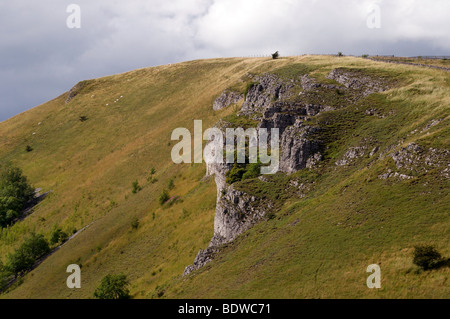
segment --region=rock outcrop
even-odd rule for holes
[[[244,97],[243,94],[236,92],[228,90],[227,90],[221,94],[215,101],[213,105],[213,110],[217,111],[218,110],[225,108],[231,105],[239,102]]]
[[[92,81],[93,80],[84,80],[86,81],[81,81],[72,87],[68,93],[68,96],[65,102],[66,105],[68,103],[79,94],[81,93],[83,89],[87,87]]]
[[[284,81],[272,74],[267,74],[256,77],[253,84],[248,91],[240,113],[255,118],[260,118],[260,115],[273,113],[283,105],[273,102],[285,100],[293,95],[292,89],[296,86],[295,80],[288,81]]]
[[[317,138],[320,128],[308,123],[311,117],[339,106],[316,103],[311,103],[311,99],[320,101],[321,90],[362,90],[362,94],[358,92],[359,96],[386,89],[383,85],[368,77],[356,78],[351,72],[340,70],[334,70],[329,76],[344,86],[320,83],[307,74],[296,79],[284,80],[272,74],[266,74],[252,78],[253,82],[249,87],[245,100],[238,115],[247,117],[257,121],[256,130],[278,128],[280,135],[280,171],[289,174],[304,168],[312,168],[322,161],[321,147],[323,143]],[[228,243],[260,221],[273,209],[274,205],[270,200],[258,198],[236,189],[226,182],[226,173],[232,169],[232,164],[218,163],[207,163],[207,176],[214,176],[217,188],[217,196],[214,226],[214,235],[207,249],[200,251],[192,264],[185,268],[184,276],[200,268],[213,259],[221,245]],[[217,110],[239,101],[242,97],[238,94],[227,90],[215,101],[213,108]],[[343,160],[336,165],[346,165],[354,158],[359,157],[367,151],[354,148],[350,150]],[[296,188],[295,192],[302,196],[311,185],[300,184],[290,186]],[[223,131],[227,128],[227,123],[219,122],[216,126]],[[259,179],[264,182],[264,175]],[[315,99],[310,97],[320,97]]]
[[[214,176],[217,189],[217,197],[214,224],[214,234],[207,249],[199,251],[195,259],[193,264],[185,268],[183,275],[186,275],[202,267],[207,263],[212,260],[221,245],[228,243],[263,219],[266,214],[271,210],[274,205],[270,200],[264,200],[235,189],[233,186],[226,183],[226,174],[231,168],[233,164],[219,163],[208,163],[206,176]]]
[[[411,179],[418,174],[423,174],[428,172],[431,170],[438,170],[441,176],[447,179],[450,179],[450,151],[445,149],[427,148],[422,147],[413,142],[404,147],[400,147],[397,151],[393,150],[389,150],[390,154],[388,155],[393,161],[398,171],[394,171],[390,169],[377,177],[384,180],[390,178]]]
[[[213,246],[209,247],[204,250],[200,250],[196,257],[195,258],[193,264],[186,267],[184,271],[183,276],[187,275],[192,272],[202,267],[212,260],[214,257],[218,252],[218,248]]]
[[[313,80],[304,78],[292,80],[283,80],[271,74],[255,78],[256,82],[249,90],[245,101],[242,107],[241,113],[254,119],[259,120],[258,128],[265,128],[269,130],[273,128],[278,128],[280,135],[280,171],[290,174],[306,167],[309,158],[316,156],[316,162],[320,155],[316,155],[319,151],[321,142],[312,138],[319,128],[306,125],[309,116],[314,116],[324,110],[324,106],[305,103],[300,98],[292,99],[297,89],[304,86],[303,89],[310,90],[319,86],[313,84]],[[310,166],[314,161],[309,161]]]
[[[367,148],[366,146],[362,146],[358,147],[352,147],[345,153],[343,158],[334,163],[338,166],[346,166],[352,163],[355,159],[363,157],[366,154]]]
[[[306,126],[302,120],[297,120],[294,125],[287,127],[282,135],[281,141],[280,164],[280,171],[290,174],[295,172],[308,166],[311,167],[321,159],[320,150],[320,142],[311,138],[312,135],[320,129],[318,128],[307,125]]]
[[[410,171],[425,173],[434,168],[444,168],[442,175],[448,178],[448,171],[444,169],[450,168],[450,151],[443,149],[438,149],[432,148],[426,149],[415,143],[411,143],[404,147],[403,147],[398,151],[391,155],[398,170],[399,169],[404,169]]]
[[[358,72],[346,69],[334,69],[327,77],[334,80],[348,88],[356,90],[361,90],[364,97],[369,95],[373,93],[385,91],[391,87],[382,79],[375,77],[362,74]]]

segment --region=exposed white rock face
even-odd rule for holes
[[[319,144],[308,139],[309,135],[315,132],[315,128],[303,124],[305,117],[315,107],[287,103],[283,101],[291,96],[290,90],[299,84],[290,81],[284,82],[272,75],[267,75],[257,78],[259,84],[253,86],[249,91],[241,112],[259,120],[259,124],[256,129],[265,128],[269,130],[277,127],[282,135],[280,143],[280,171],[291,173],[306,167],[309,158],[310,167],[322,158],[318,152]],[[214,224],[214,234],[208,248],[199,252],[192,265],[186,267],[184,275],[202,267],[212,259],[219,246],[228,243],[260,221],[270,212],[274,205],[270,200],[264,200],[235,189],[232,185],[226,184],[226,173],[232,168],[232,164],[207,162],[207,176],[214,176],[217,189],[217,197]],[[231,98],[229,92],[224,92],[215,103],[216,109],[228,103]],[[225,128],[220,122],[217,126],[224,132]],[[312,113],[317,114],[319,107]],[[213,158],[215,154],[211,154]]]
[[[378,178],[385,180],[390,178],[405,179],[412,179],[419,174],[427,173],[429,170],[438,169],[440,170],[440,175],[445,178],[450,179],[450,151],[446,149],[424,148],[415,143],[409,143],[406,147],[402,147],[398,150],[394,150],[401,145],[395,145],[387,149],[384,153],[388,153],[387,156],[391,157],[398,171],[394,171],[389,168],[386,173],[378,175]],[[380,158],[384,158],[384,156],[380,156]],[[414,175],[407,175],[412,173]],[[402,170],[405,173],[401,173]]]
[[[273,205],[269,200],[263,200],[234,189],[232,185],[228,185],[223,191],[217,203],[214,225],[214,236],[211,242],[211,245],[218,245],[232,241],[240,234],[247,230],[263,218]]]
[[[425,132],[429,130],[433,127],[437,125],[444,120],[442,119],[433,119],[435,120],[431,120],[425,127],[421,132]]]
[[[68,94],[68,96],[65,102],[65,104],[69,103],[77,94],[78,96],[79,91],[81,87],[81,81],[71,88],[71,89]]]
[[[290,174],[306,167],[308,159],[318,153],[320,148],[320,141],[313,140],[313,134],[319,129],[306,125],[307,116],[314,116],[325,110],[325,106],[303,103],[300,101],[294,102],[288,101],[294,94],[294,89],[304,85],[303,90],[310,90],[322,86],[306,75],[297,80],[288,81],[280,79],[273,75],[269,74],[254,78],[257,84],[250,88],[245,101],[242,107],[242,113],[260,121],[258,128],[265,128],[269,130],[273,128],[278,128],[281,136],[280,143],[280,171]],[[318,154],[315,159],[319,158]]]
[[[403,169],[411,171],[415,171],[424,173],[433,168],[440,168],[442,167],[448,169],[450,166],[450,151],[443,149],[437,149],[433,148],[425,149],[414,143],[410,143],[406,148],[402,148],[391,156],[398,170],[399,169]],[[448,178],[448,173],[445,169],[442,173],[443,176]]]
[[[354,161],[355,159],[363,157],[366,154],[367,148],[366,146],[362,146],[360,147],[352,147],[347,151],[342,159],[338,160],[335,164],[338,166],[344,166],[348,165]]]
[[[408,179],[414,179],[412,178],[414,177],[403,174],[401,174],[397,172],[393,172],[393,171],[389,169],[387,173],[379,175],[378,178],[381,179],[385,180],[391,178],[396,178],[405,180]]]
[[[200,250],[192,265],[186,267],[183,276],[202,267],[211,260],[217,251],[219,246],[230,242],[264,218],[266,214],[274,205],[268,200],[264,200],[257,198],[239,190],[235,190],[233,186],[226,183],[226,173],[232,168],[232,164],[218,163],[207,163],[207,176],[214,176],[217,189],[217,197],[214,224],[214,234],[208,248],[204,250]]]
[[[243,97],[243,94],[236,92],[226,90],[228,91],[223,92],[215,101],[213,105],[213,110],[217,111],[218,110],[225,108],[232,104],[238,103]]]
[[[200,250],[196,257],[195,256],[194,262],[193,264],[186,267],[183,273],[183,276],[187,275],[192,272],[202,267],[212,260],[217,252],[218,252],[218,248],[216,247],[210,246],[212,247],[209,247],[204,250]]]
[[[219,192],[219,196],[216,207],[214,225],[214,235],[208,247],[204,250],[200,250],[192,265],[186,267],[183,276],[202,267],[212,259],[220,246],[224,244],[228,243],[263,219],[266,213],[270,211],[273,205],[269,200],[262,200],[255,197],[234,189],[232,185],[224,187],[223,192]]]
[[[273,102],[285,100],[292,96],[291,90],[296,86],[296,82],[284,81],[271,74],[267,74],[255,78],[255,84],[249,89],[241,110],[242,114],[253,116],[265,113],[266,109],[272,106]]]
[[[356,73],[349,70],[341,69],[334,69],[328,76],[329,79],[332,79],[350,89],[362,90],[363,94],[363,97],[372,94],[372,93],[386,91],[389,87],[382,79],[378,79],[374,77],[369,76],[365,76]]]
[[[311,135],[316,132],[319,128],[304,125],[303,121],[297,121],[293,125],[286,128],[282,136],[281,140],[280,171],[290,174],[307,167],[308,162],[311,167],[312,165],[312,158],[321,158],[320,153],[320,142],[312,139],[310,139]]]

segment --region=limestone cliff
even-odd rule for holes
[[[287,174],[291,174],[305,168],[312,168],[322,160],[321,148],[322,142],[316,138],[322,128],[309,124],[310,119],[318,114],[332,110],[346,105],[336,105],[321,97],[322,91],[327,90],[337,94],[341,91],[348,91],[348,104],[371,93],[387,89],[383,83],[350,71],[337,69],[331,72],[328,77],[335,80],[339,84],[326,84],[320,83],[309,75],[303,75],[294,79],[283,79],[273,74],[266,74],[253,77],[240,112],[237,114],[257,121],[256,130],[278,128],[280,135],[280,162],[279,171]],[[217,196],[214,226],[214,235],[207,249],[200,251],[192,264],[185,268],[184,276],[200,268],[213,259],[218,252],[221,245],[228,243],[260,221],[274,208],[274,204],[269,200],[255,197],[238,190],[232,185],[227,184],[226,177],[233,165],[222,163],[209,163],[207,167],[207,176],[214,176],[217,187]],[[237,93],[226,91],[214,102],[214,109],[220,109],[238,101],[242,97]],[[221,121],[215,126],[224,132],[227,125]]]

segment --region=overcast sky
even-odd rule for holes
[[[450,55],[450,0],[215,0],[0,0],[0,121],[47,101],[67,91],[78,81],[127,71],[139,68],[202,58],[267,55],[277,50],[284,56],[315,53],[374,54],[393,54],[397,56]],[[67,19],[76,27],[76,11],[67,11],[69,4],[77,4],[80,9],[80,28],[68,28]]]

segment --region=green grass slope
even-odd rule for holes
[[[365,143],[382,151],[399,149],[414,141],[424,149],[449,149],[450,78],[448,72],[347,57],[304,56],[278,59],[225,59],[194,61],[145,69],[83,82],[79,85],[75,96],[66,104],[68,93],[0,124],[0,161],[10,161],[22,169],[33,185],[51,193],[26,219],[0,232],[0,256],[3,261],[32,231],[42,233],[48,238],[55,223],[70,233],[88,226],[0,297],[9,298],[91,298],[104,275],[123,273],[130,279],[133,298],[446,298],[450,296],[448,281],[450,268],[422,272],[412,264],[413,246],[432,243],[445,257],[450,257],[449,233],[449,182],[440,168],[424,171],[418,168],[411,180],[381,179],[377,177],[395,166],[390,156],[358,158],[348,166],[335,166],[348,149]],[[252,179],[235,186],[258,196],[270,196],[279,201],[274,219],[262,222],[225,247],[216,259],[188,277],[181,277],[185,266],[191,264],[198,251],[205,248],[213,234],[216,187],[212,179],[204,179],[205,164],[172,164],[170,153],[175,141],[170,141],[171,132],[179,126],[193,130],[193,120],[201,118],[205,130],[224,117],[233,118],[236,109],[231,107],[217,112],[212,110],[213,100],[228,87],[245,87],[246,75],[270,72],[289,78],[306,72],[324,82],[328,73],[339,66],[389,76],[397,85],[392,90],[372,95],[354,105],[323,113],[312,121],[323,128],[321,137],[327,146],[323,163],[313,171],[305,170],[289,176],[279,174],[273,177],[273,187]],[[291,193],[281,197],[274,194],[294,179],[313,185],[304,199]],[[82,266],[82,288],[73,290],[66,287],[66,267],[73,262]],[[366,287],[367,265],[379,263],[382,273],[382,289],[372,290]],[[175,180],[170,195],[180,197],[170,206],[161,207],[158,202],[160,191],[167,188],[170,179]],[[134,180],[143,188],[137,194],[131,193]],[[372,107],[383,116],[370,116],[364,111]],[[156,182],[151,180],[150,169],[156,168]],[[423,130],[431,121],[442,120],[427,130]],[[138,229],[130,226],[136,217],[139,221]],[[26,152],[26,145],[32,146],[33,152]]]

